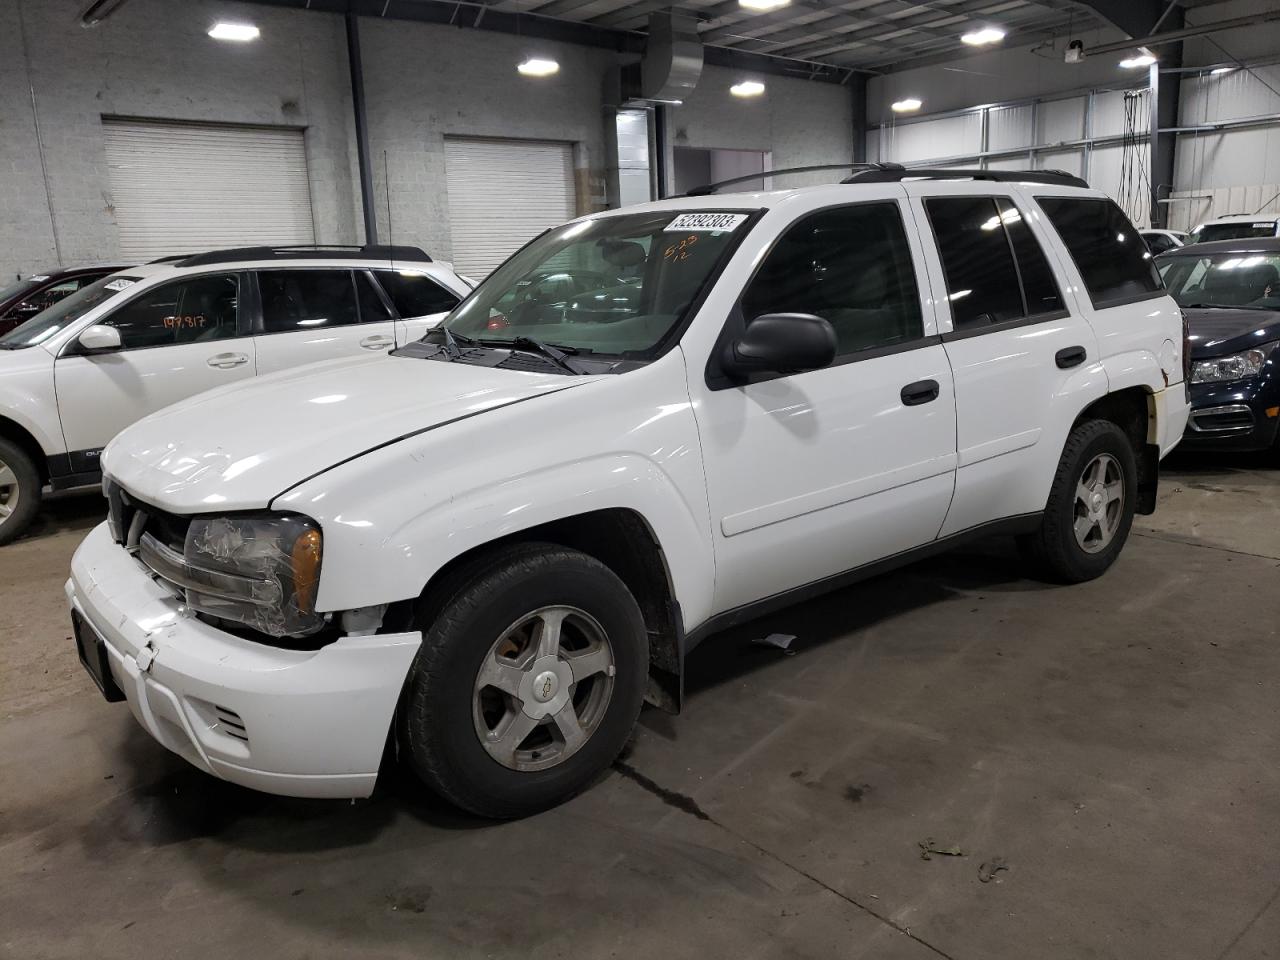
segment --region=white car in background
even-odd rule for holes
[[[1168,251],[1184,245],[1187,241],[1188,233],[1166,229],[1150,228],[1139,231],[1149,250],[1153,256],[1157,256]]]
[[[203,391],[303,364],[388,350],[420,338],[472,289],[445,264],[412,247],[359,248],[246,248],[174,257],[122,271],[87,285],[0,338],[0,545],[20,535],[33,518],[45,488],[66,489],[100,483],[99,452],[120,430],[150,413]]]
[[[1238,214],[1219,217],[1201,224],[1193,230],[1184,242],[1190,244],[1223,240],[1250,239],[1280,236],[1280,220],[1273,214]]]
[[[876,166],[840,185],[661,201],[590,216],[542,234],[489,276],[435,332],[390,356],[328,363],[176,405],[123,431],[102,457],[111,520],[90,533],[75,555],[67,588],[80,659],[108,699],[123,700],[154,738],[211,775],[281,795],[367,796],[385,756],[402,756],[423,780],[459,806],[490,817],[516,817],[554,804],[594,781],[624,746],[644,700],[678,709],[686,654],[714,631],[985,534],[1015,534],[1036,570],[1071,583],[1102,575],[1123,548],[1134,514],[1154,511],[1160,458],[1177,444],[1187,423],[1184,324],[1136,231],[1114,203],[1073,176],[1048,172],[935,171]]]

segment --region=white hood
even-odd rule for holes
[[[597,378],[526,373],[414,358],[379,355],[317,364],[210,391],[149,416],[123,431],[104,451],[103,471],[138,497],[177,514],[259,508],[299,482],[388,443],[489,410],[581,385]]]

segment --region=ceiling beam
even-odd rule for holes
[[[831,31],[828,37],[821,37],[822,31],[796,29],[784,32],[786,37],[776,34],[760,39],[777,41],[769,48],[776,51],[793,50],[845,49],[865,42],[898,35],[908,31],[921,33],[934,39],[949,40],[959,46],[960,26],[981,18],[981,14],[997,5],[988,0],[969,0],[956,6],[952,12],[941,18],[932,12],[885,20],[883,26],[874,28]],[[941,26],[949,26],[950,30],[942,30],[939,25],[943,19],[951,21]]]

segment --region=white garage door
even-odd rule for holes
[[[454,270],[477,279],[484,277],[522,245],[547,228],[575,217],[572,152],[570,144],[512,140],[445,138],[446,175]]]
[[[214,248],[311,243],[315,240],[302,130],[104,120],[105,145],[122,258],[140,261]]]

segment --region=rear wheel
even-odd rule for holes
[[[647,635],[638,605],[621,580],[607,567],[585,554],[550,544],[529,544],[506,550],[458,581],[431,624],[424,624],[424,641],[409,675],[401,732],[411,766],[420,777],[455,805],[486,817],[513,818],[547,808],[583,789],[611,764],[628,739],[642,703],[647,674]]]
[[[30,524],[38,508],[41,495],[41,484],[38,471],[25,451],[10,441],[0,438],[0,545],[9,543],[22,534]]]
[[[1019,547],[1045,577],[1058,581],[1072,583],[1097,578],[1111,566],[1127,539],[1135,512],[1137,488],[1136,457],[1125,431],[1111,421],[1093,420],[1078,424],[1068,437],[1038,531],[1019,538]]]

